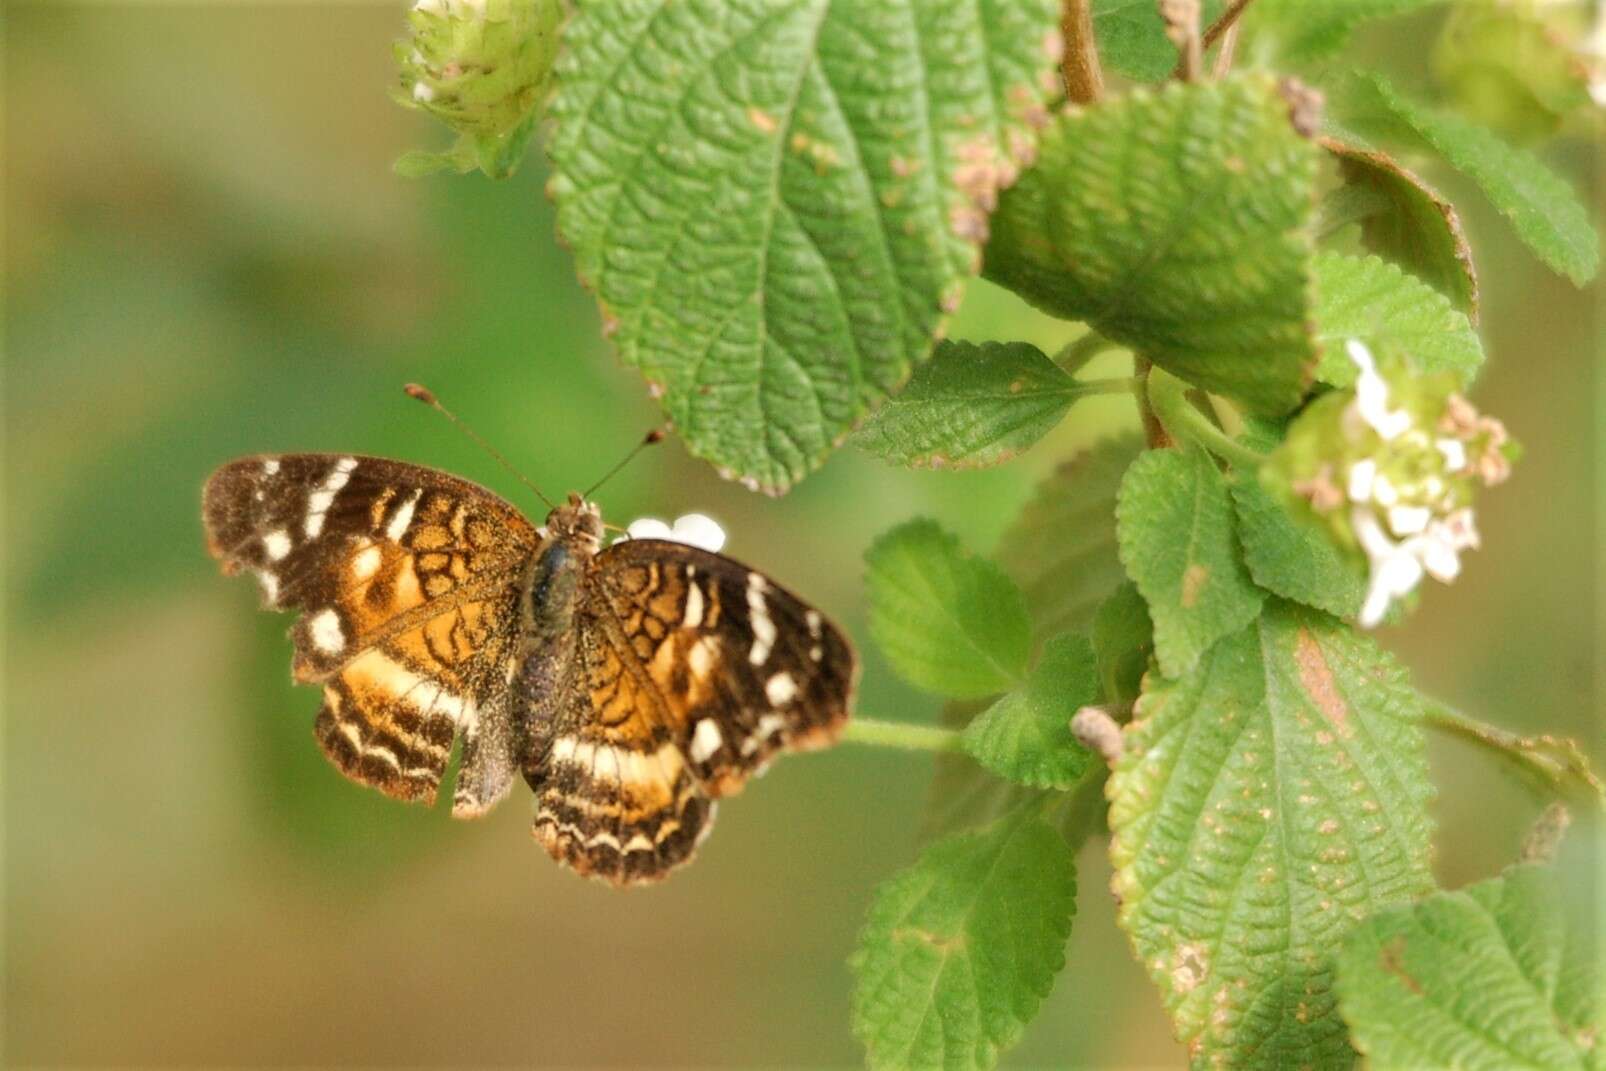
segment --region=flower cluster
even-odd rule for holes
[[[646,517],[635,520],[628,526],[622,539],[659,539],[683,543],[716,553],[722,549],[726,540],[726,533],[718,523],[705,515],[693,513],[681,516],[671,525],[657,518]]]
[[[395,52],[401,70],[396,99],[407,106],[426,110],[460,133],[459,145],[448,154],[418,154],[409,166],[417,172],[456,166],[462,171],[477,166],[498,177],[512,172],[522,154],[548,83],[558,41],[557,29],[562,15],[560,0],[417,0],[408,16],[411,38],[396,42]]]
[[[1496,485],[1508,476],[1515,449],[1500,421],[1480,415],[1446,377],[1386,378],[1366,345],[1352,339],[1345,349],[1359,371],[1352,391],[1336,392],[1316,401],[1298,418],[1267,469],[1270,480],[1291,492],[1329,525],[1339,541],[1365,556],[1370,579],[1358,623],[1367,628],[1380,624],[1393,601],[1414,591],[1424,574],[1448,583],[1460,573],[1460,553],[1480,545],[1471,502],[1476,485]]]

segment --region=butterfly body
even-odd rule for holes
[[[553,857],[580,872],[622,884],[654,880],[690,859],[710,827],[717,798],[736,792],[781,750],[828,745],[845,723],[856,676],[854,653],[838,629],[770,579],[726,557],[667,540],[625,540],[603,548],[600,511],[577,494],[553,510],[540,530],[491,492],[443,473],[386,459],[327,455],[242,458],[216,471],[202,496],[209,547],[228,573],[248,568],[259,577],[269,607],[304,611],[295,628],[294,678],[325,688],[314,732],[329,759],[348,777],[404,800],[434,800],[454,741],[462,741],[452,812],[461,818],[484,814],[505,796],[520,774],[536,795],[535,836]]]

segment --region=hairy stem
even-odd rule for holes
[[[957,752],[961,750],[961,734],[958,730],[873,719],[854,717],[848,723],[840,740],[846,742],[906,750],[941,752]]]
[[[1102,97],[1104,90],[1103,76],[1091,20],[1091,0],[1064,0],[1061,22],[1064,45],[1062,64],[1062,74],[1068,98],[1075,103],[1084,104],[1095,102]]]
[[[1575,740],[1550,736],[1521,736],[1481,721],[1454,709],[1442,701],[1427,699],[1424,707],[1427,724],[1485,748],[1526,775],[1534,776],[1551,791],[1564,795],[1570,788],[1606,811],[1606,788],[1590,766],[1586,756]]]
[[[1215,425],[1211,419],[1192,405],[1187,398],[1187,384],[1161,369],[1152,369],[1148,381],[1148,397],[1155,413],[1173,438],[1193,443],[1206,449],[1234,465],[1251,469],[1259,467],[1266,459],[1264,455],[1236,441]]]

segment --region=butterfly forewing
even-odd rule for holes
[[[296,680],[323,682],[326,696],[315,725],[317,739],[331,760],[345,775],[399,798],[433,800],[456,733],[468,733],[467,747],[475,747],[485,713],[505,707],[509,662],[516,656],[518,571],[540,540],[534,528],[513,508],[477,485],[425,468],[377,458],[334,455],[291,455],[244,458],[218,469],[205,488],[202,505],[209,547],[228,573],[249,568],[258,578],[269,606],[306,611],[294,627]],[[480,769],[481,780],[466,808],[483,810],[508,784],[508,775]]]

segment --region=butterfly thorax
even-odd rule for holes
[[[530,560],[523,586],[522,613],[526,638],[538,645],[564,636],[572,629],[576,598],[583,576],[600,547],[602,528],[599,508],[572,492],[567,503],[552,510],[547,517],[541,549]]]

